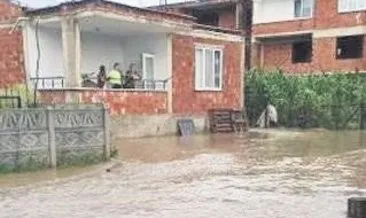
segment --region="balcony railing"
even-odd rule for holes
[[[38,89],[52,89],[65,88],[65,78],[63,77],[33,77],[30,79],[33,86],[35,87],[36,83]],[[167,84],[169,80],[170,79],[162,80],[156,80],[142,79],[144,80],[139,80],[135,82],[134,88],[121,88],[121,90],[132,90],[130,89],[142,90],[163,91],[167,89]],[[95,77],[87,77],[89,78],[84,78],[82,82],[81,88],[98,88],[97,83],[97,78]]]
[[[60,76],[55,76],[57,77],[33,77],[29,79],[34,87],[37,85],[37,88],[40,89],[47,89],[64,88],[65,86],[65,78]]]

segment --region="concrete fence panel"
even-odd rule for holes
[[[0,165],[12,167],[21,167],[31,164],[56,167],[58,165],[66,165],[78,162],[94,162],[109,158],[110,154],[109,138],[108,117],[103,107],[76,107],[58,108],[25,109],[14,109],[0,110]]]

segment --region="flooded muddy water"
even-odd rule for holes
[[[122,140],[115,143],[120,152],[120,156],[109,173],[105,171],[96,171],[89,175],[68,181],[58,182],[33,187],[27,186],[10,187],[5,184],[15,182],[23,176],[0,180],[0,217],[72,217],[76,218],[105,217],[185,217],[211,217],[286,218],[346,218],[347,198],[354,196],[364,196],[366,192],[366,132],[334,132],[322,131],[300,132],[271,131],[264,133],[252,133],[244,136],[232,135],[202,135],[186,138],[171,137],[127,140]]]

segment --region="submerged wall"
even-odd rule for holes
[[[204,115],[198,116],[180,115],[168,114],[163,114],[159,115],[153,115],[145,116],[137,115],[123,116],[113,117],[110,122],[111,135],[112,139],[128,138],[151,137],[161,136],[176,135],[178,134],[177,123],[179,119],[193,119],[197,133],[203,133],[208,131],[209,127],[207,116]]]

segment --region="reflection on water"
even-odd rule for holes
[[[0,181],[0,207],[0,217],[157,217],[236,217],[265,218],[271,217],[332,218],[345,218],[347,197],[365,195],[366,183],[366,132],[329,132],[325,131],[303,132],[269,131],[265,133],[249,133],[245,136],[231,135],[202,135],[186,138],[173,137],[125,140],[115,142],[120,152],[120,164],[109,173],[101,172],[75,180],[41,186],[36,188],[22,187],[11,189],[3,186],[9,178]],[[34,174],[18,175],[10,180],[16,181]]]

